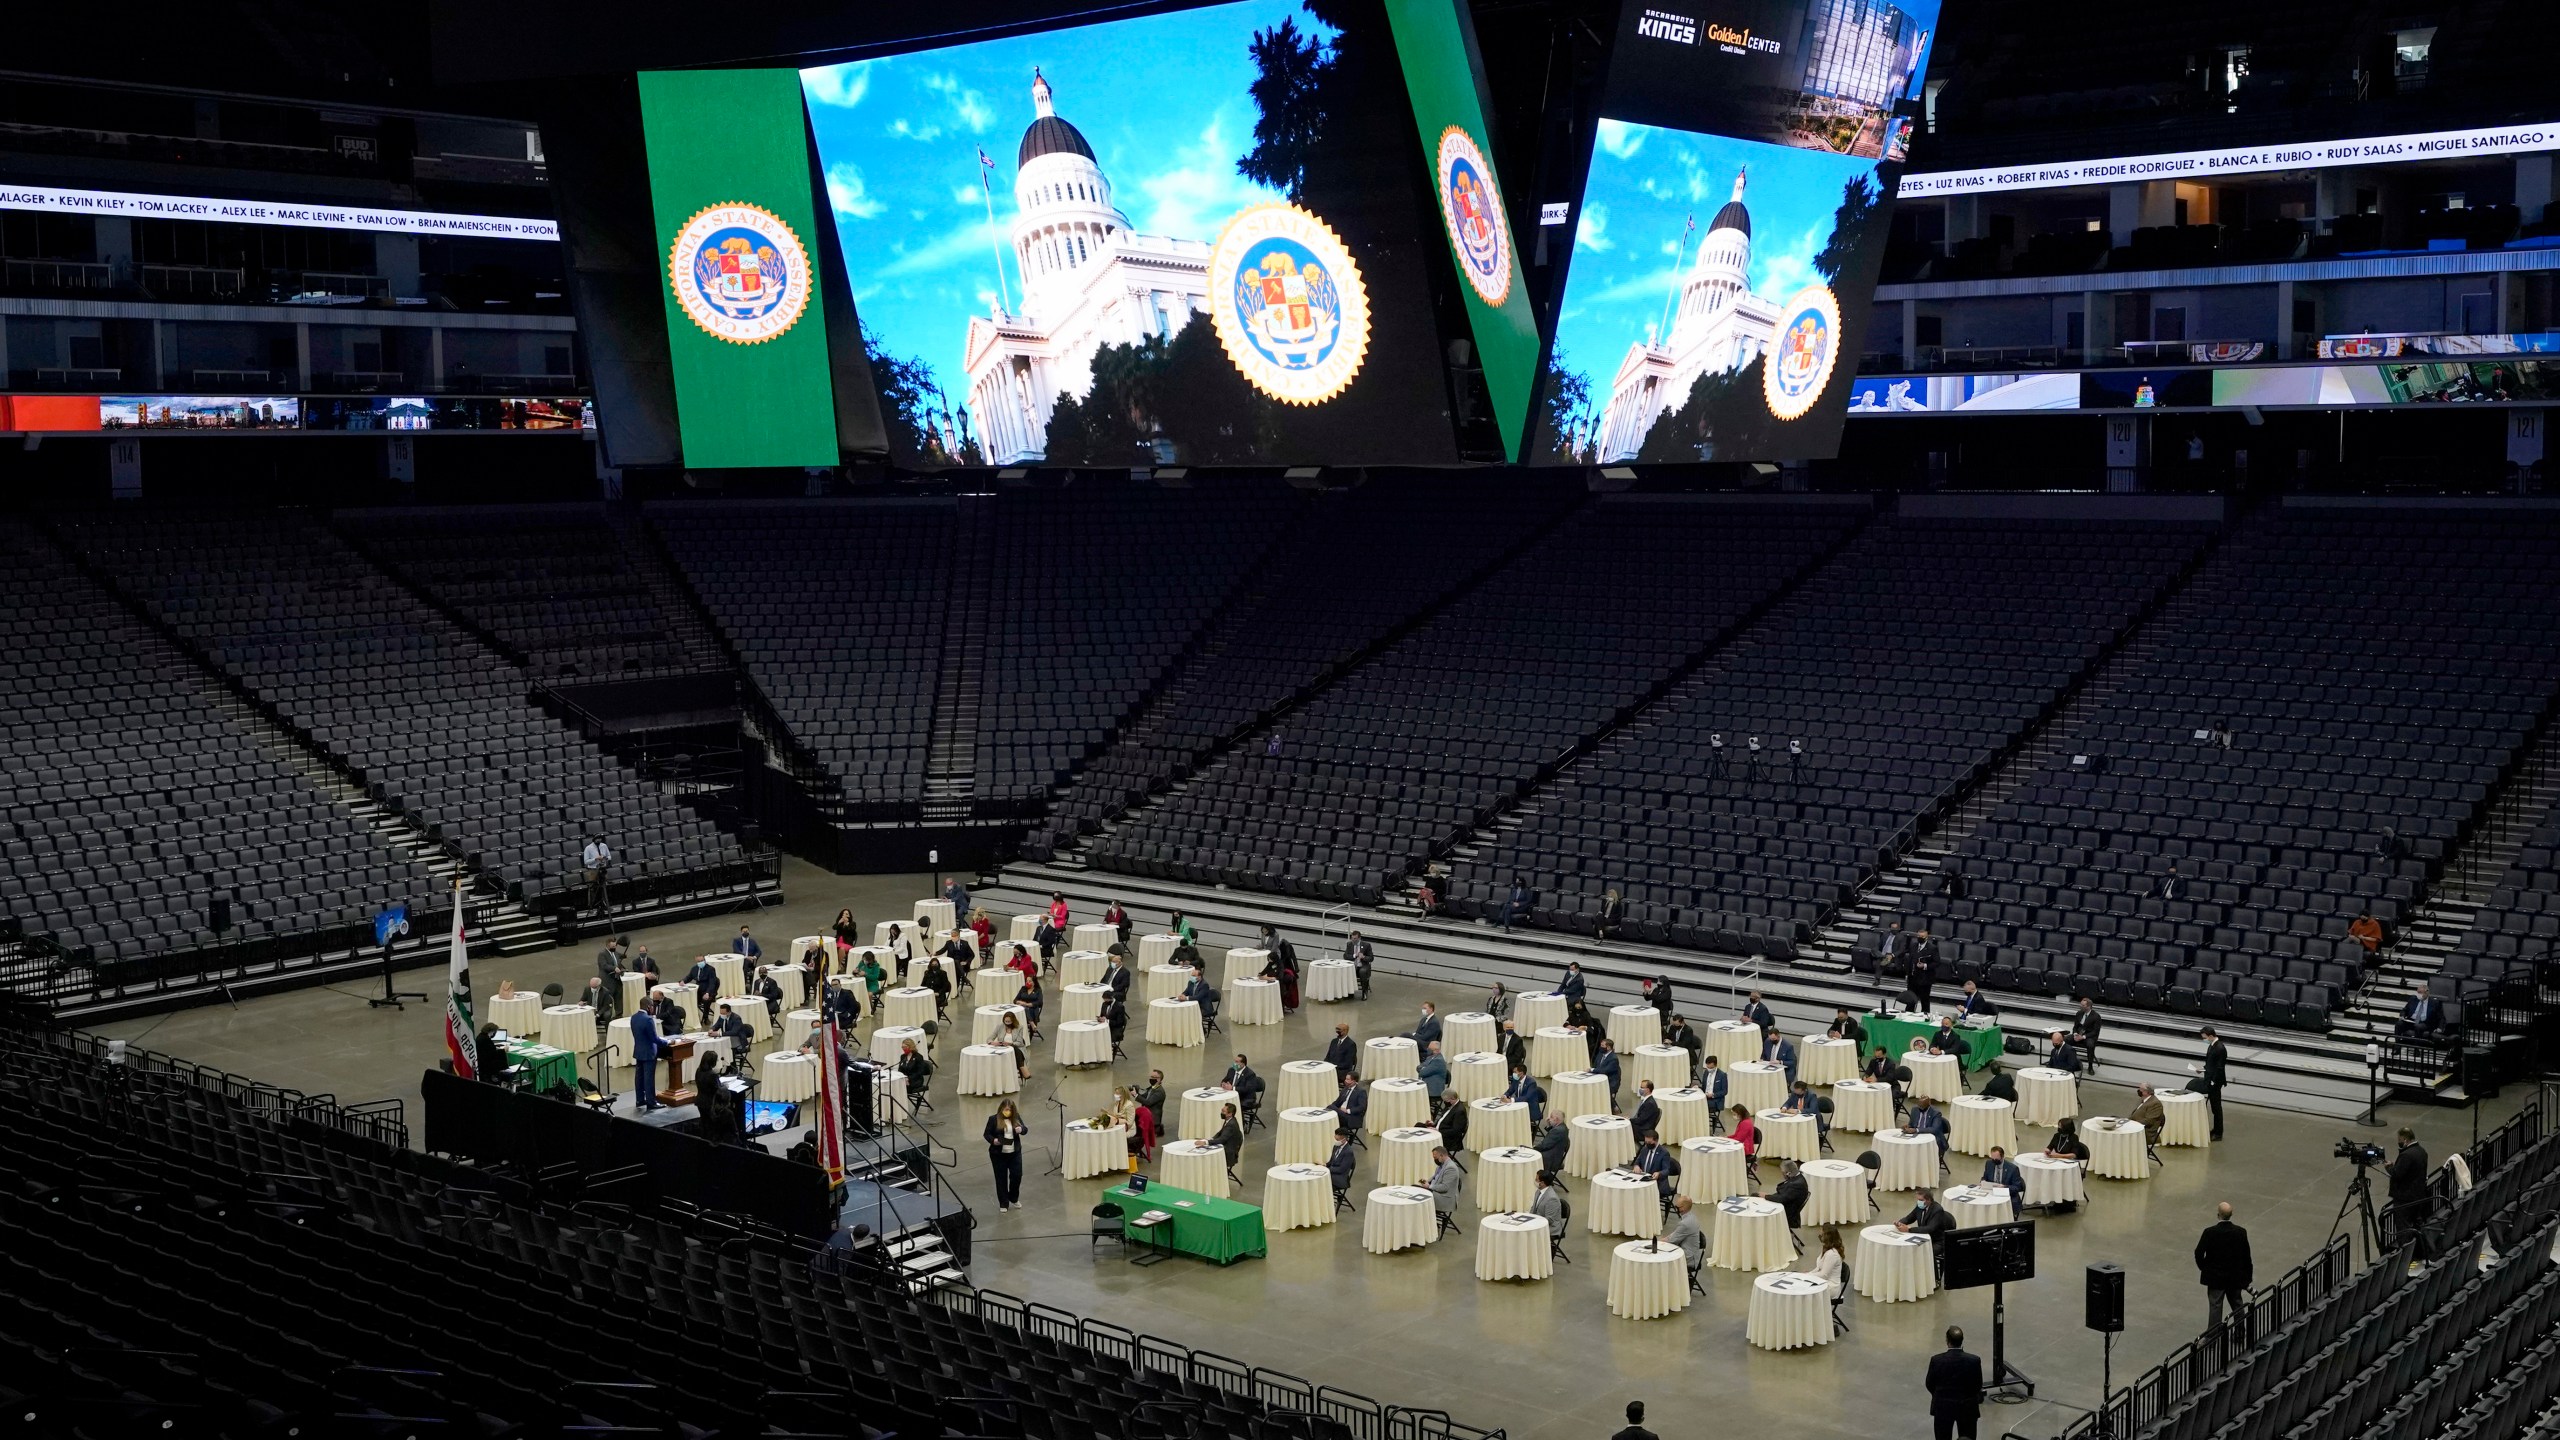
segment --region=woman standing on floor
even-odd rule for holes
[[[1009,1098],[1002,1101],[986,1123],[984,1133],[994,1174],[998,1207],[1001,1212],[1019,1208],[1023,1168],[1022,1149],[1026,1129],[1013,1100]]]

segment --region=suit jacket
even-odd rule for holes
[[[1233,1088],[1241,1100],[1250,1101],[1264,1092],[1266,1085],[1262,1078],[1248,1066],[1242,1067],[1230,1065],[1219,1083]]]
[[[619,957],[609,945],[597,953],[595,965],[597,975],[606,981],[609,994],[619,996],[618,982],[624,967]]]
[[[1533,1129],[1542,1121],[1546,1094],[1534,1078],[1524,1073],[1507,1086],[1503,1094],[1503,1099],[1524,1103]]]
[[[1358,1050],[1357,1043],[1351,1036],[1337,1036],[1329,1042],[1323,1057],[1324,1061],[1343,1073],[1357,1070]]]
[[[1462,1150],[1469,1125],[1469,1107],[1464,1104],[1454,1104],[1445,1108],[1436,1124],[1442,1136],[1444,1144],[1453,1154]]]
[[[2077,1073],[2081,1067],[2079,1054],[2076,1047],[2068,1039],[2054,1048],[2046,1063],[2052,1068],[2068,1073]]]
[[[1639,1137],[1647,1133],[1659,1133],[1660,1107],[1657,1099],[1652,1096],[1645,1096],[1638,1103],[1631,1117],[1631,1129]]]
[[[1557,991],[1570,1001],[1584,998],[1587,992],[1587,980],[1579,971],[1568,971],[1558,984]]]
[[[1667,1147],[1658,1144],[1639,1149],[1632,1163],[1637,1172],[1654,1178],[1658,1186],[1679,1173],[1679,1164]]]
[[[1744,1007],[1743,1018],[1759,1026],[1765,1031],[1774,1029],[1775,1023],[1773,1014],[1765,1004],[1755,1002]]]
[[[2200,1283],[2209,1288],[2228,1291],[2248,1289],[2254,1280],[2248,1231],[2228,1220],[2221,1220],[2202,1231],[2194,1251]]]
[[[1125,965],[1111,968],[1106,978],[1116,996],[1124,1000],[1130,989],[1132,980],[1131,971]]]
[[[1464,1185],[1465,1172],[1458,1167],[1453,1160],[1441,1164],[1429,1179],[1428,1186],[1433,1196],[1435,1208],[1443,1215],[1456,1211]]]
[[[2094,1047],[2100,1039],[2104,1023],[2101,1016],[2093,1009],[2084,1013],[2076,1012],[2072,1018],[2072,1030],[2086,1046]]]
[[[1769,1197],[1781,1206],[1785,1213],[1788,1225],[1792,1228],[1801,1225],[1803,1211],[1810,1198],[1809,1182],[1800,1176],[1781,1180]]]
[[[1417,1065],[1417,1077],[1425,1083],[1428,1097],[1436,1100],[1444,1093],[1450,1078],[1447,1060],[1442,1056],[1435,1053],[1425,1055]]]
[[[2413,1142],[2400,1148],[2388,1165],[2389,1200],[2395,1205],[2430,1206],[2433,1196],[2428,1182],[2429,1158],[2423,1146]]]
[[[1968,1352],[1952,1348],[1931,1357],[1924,1385],[1931,1397],[1931,1416],[1959,1419],[1978,1419],[1983,1390],[1983,1371],[1980,1359]]]
[[[1729,1074],[1720,1067],[1712,1071],[1701,1071],[1696,1084],[1708,1101],[1711,1114],[1721,1114],[1724,1110],[1729,1084]]]
[[[1835,1022],[1840,1030],[1841,1038],[1849,1041],[1862,1052],[1866,1049],[1866,1034],[1862,1025],[1853,1016],[1839,1022]]]
[[[1365,1086],[1354,1085],[1339,1091],[1326,1108],[1335,1112],[1345,1127],[1356,1130],[1360,1128],[1365,1119],[1369,1098]]]
[[[1911,1226],[1915,1233],[1924,1233],[1935,1237],[1957,1228],[1953,1215],[1942,1206],[1933,1202],[1926,1205],[1916,1203],[1899,1222]]]
[[[631,1045],[635,1064],[644,1067],[652,1064],[659,1042],[655,1020],[647,1009],[643,1008],[635,1012],[629,1020]]]
[[[2201,1080],[2207,1091],[2218,1091],[2227,1084],[2227,1047],[2218,1039],[2205,1050]]]
[[[1908,1119],[1907,1128],[1915,1132],[1931,1134],[1936,1138],[1940,1152],[1944,1153],[1949,1143],[1950,1129],[1948,1119],[1943,1113],[1932,1108],[1924,1112],[1915,1110]]]
[[[1977,1015],[1990,1016],[1998,1014],[1997,1005],[1978,991],[1965,997],[1955,1011],[1957,1018],[1963,1018]]]
[[[1997,1161],[1986,1160],[1981,1177],[1983,1183],[2001,1185],[2012,1193],[2013,1205],[2023,1200],[2024,1184],[2023,1173],[2013,1162],[2004,1159]]]
[[[1792,1082],[1796,1078],[1798,1055],[1793,1043],[1781,1038],[1764,1047],[1763,1059],[1780,1065],[1788,1081]]]
[[[1240,1126],[1236,1120],[1224,1120],[1211,1141],[1225,1149],[1227,1166],[1231,1169],[1237,1164],[1243,1143]]]
[[[1556,1124],[1539,1134],[1533,1147],[1541,1157],[1541,1168],[1561,1175],[1571,1142],[1568,1127]]]
[[[753,1037],[752,1027],[742,1017],[733,1013],[715,1019],[710,1028],[711,1033],[724,1039],[751,1042]]]
[[[2431,995],[2423,991],[2413,997],[2402,1013],[2401,1020],[2410,1027],[2418,1029],[2432,1029],[2442,1024],[2443,1018],[2442,1006]]]
[[[1511,1066],[1525,1064],[1527,1057],[1527,1041],[1514,1029],[1503,1042],[1502,1049],[1506,1070]]]
[[[1664,1033],[1664,1043],[1689,1051],[1692,1067],[1696,1064],[1697,1058],[1703,1049],[1703,1040],[1691,1026],[1685,1022],[1668,1028]]]
[[[1356,1157],[1352,1145],[1346,1141],[1335,1146],[1326,1163],[1327,1169],[1331,1172],[1333,1188],[1338,1191],[1346,1189],[1351,1182],[1356,1165]]]
[[[1442,1022],[1436,1013],[1421,1020],[1417,1025],[1411,1035],[1418,1049],[1425,1049],[1431,1042],[1442,1040],[1443,1028]]]
[[[1622,1071],[1617,1055],[1613,1052],[1603,1052],[1596,1059],[1593,1069],[1607,1078],[1610,1092],[1614,1096],[1620,1087]]]

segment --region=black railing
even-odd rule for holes
[[[0,1045],[55,1050],[74,1063],[121,1068],[140,1087],[162,1086],[199,1092],[220,1098],[240,1110],[279,1121],[312,1125],[400,1151],[410,1143],[404,1103],[397,1098],[343,1105],[330,1095],[309,1095],[83,1031],[18,1025],[0,1025]]]

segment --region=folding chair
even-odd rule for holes
[[[1842,1266],[1840,1291],[1830,1298],[1831,1318],[1837,1334],[1846,1334],[1850,1328],[1843,1313],[1843,1304],[1852,1287],[1852,1267],[1844,1260]]]
[[[1875,1197],[1881,1166],[1880,1154],[1872,1150],[1861,1152],[1854,1160],[1866,1173],[1866,1189],[1872,1213],[1881,1213]]]
[[[1459,1233],[1459,1229],[1448,1211],[1442,1210],[1435,1205],[1436,1228],[1435,1235]]]
[[[1258,1093],[1242,1102],[1240,1111],[1242,1118],[1242,1129],[1245,1134],[1263,1126],[1260,1095]]]
[[[1347,1197],[1347,1187],[1335,1187],[1333,1193],[1334,1210],[1338,1213],[1350,1213],[1353,1208]]]
[[[1818,1152],[1824,1154],[1834,1153],[1834,1148],[1830,1139],[1831,1119],[1834,1109],[1834,1102],[1830,1096],[1817,1096],[1816,1101],[1818,1136]]]
[[[1562,1263],[1571,1264],[1571,1257],[1565,1252],[1562,1242],[1572,1214],[1570,1203],[1560,1197],[1561,1217],[1551,1228],[1550,1238],[1551,1246],[1551,1258]]]

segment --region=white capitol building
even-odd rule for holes
[[[1748,274],[1751,249],[1751,221],[1742,199],[1748,173],[1738,172],[1729,201],[1714,216],[1692,266],[1681,282],[1676,312],[1667,337],[1652,336],[1631,346],[1615,374],[1597,438],[1597,460],[1607,464],[1635,457],[1658,418],[1686,401],[1693,384],[1702,374],[1737,370],[1768,350],[1776,331],[1779,305],[1752,292]]]
[[[968,409],[991,464],[1015,464],[1043,459],[1048,421],[1058,398],[1088,393],[1096,351],[1104,344],[1135,344],[1151,336],[1169,338],[1207,307],[1207,242],[1136,233],[1113,203],[1110,185],[1081,132],[1054,112],[1051,88],[1036,69],[1031,92],[1037,115],[1020,140],[1011,243],[1025,290],[1017,313],[998,305],[970,322],[964,350]]]

